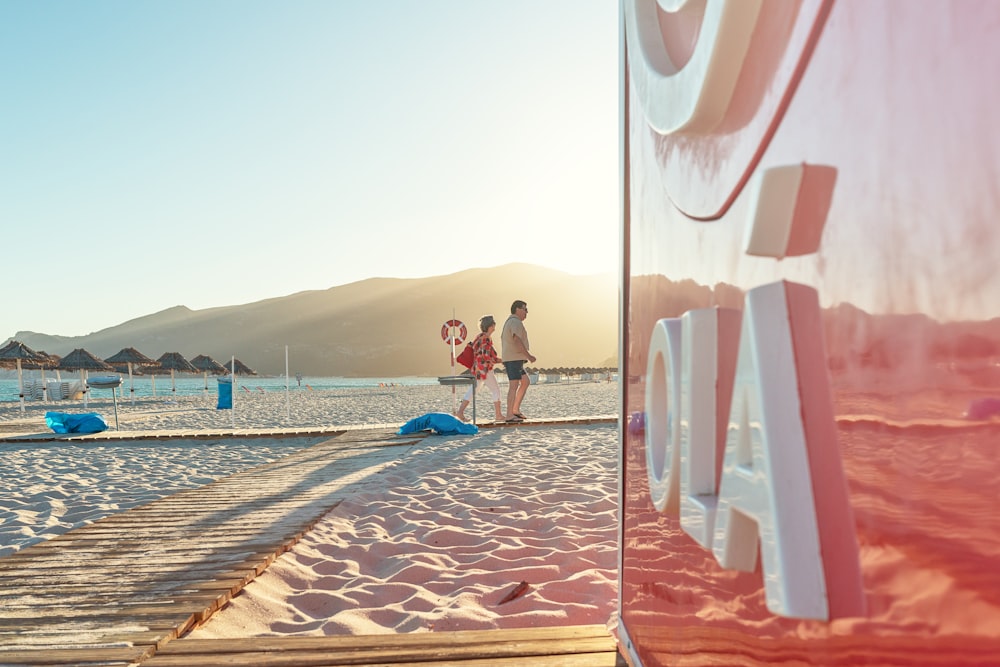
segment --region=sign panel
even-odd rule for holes
[[[619,641],[632,664],[1000,664],[1000,525],[991,517],[1000,492],[1000,431],[990,401],[1000,404],[1000,282],[993,278],[1000,255],[1000,229],[994,220],[1000,195],[1000,135],[994,128],[1000,93],[990,74],[1000,68],[1000,45],[987,27],[1000,21],[1000,5],[827,2],[623,0],[624,201],[623,220],[623,399]]]

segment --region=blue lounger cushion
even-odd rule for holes
[[[104,419],[97,413],[86,413],[74,414],[55,412],[45,412],[46,425],[56,433],[95,433],[107,430],[108,426]]]
[[[456,417],[447,413],[436,412],[425,414],[408,421],[398,431],[397,435],[404,435],[426,430],[430,430],[437,434],[445,435],[462,434],[476,434],[480,431],[476,425],[463,422]]]

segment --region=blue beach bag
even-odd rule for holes
[[[476,425],[463,422],[454,416],[446,413],[435,412],[426,414],[407,421],[396,434],[403,435],[428,430],[440,435],[469,434],[476,434],[480,431]]]
[[[104,419],[97,413],[88,413],[74,414],[55,412],[46,412],[45,417],[46,425],[56,433],[62,434],[71,433],[95,433],[107,430],[108,426]]]

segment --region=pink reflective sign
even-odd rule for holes
[[[994,84],[1000,65],[1000,4],[963,2],[622,0],[627,64],[623,66],[624,126],[623,413],[619,640],[631,663],[647,665],[856,664],[1000,665],[1000,522],[994,518],[1000,491],[1000,227],[1000,87]]]

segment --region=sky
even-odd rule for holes
[[[524,261],[580,275],[613,272],[618,265],[619,187],[618,3],[614,0],[315,0],[52,0],[44,2],[0,0],[0,225],[4,235],[0,275],[7,286],[0,310],[0,341],[24,331],[77,337],[182,304],[194,310],[246,303],[378,277],[416,278]]]

